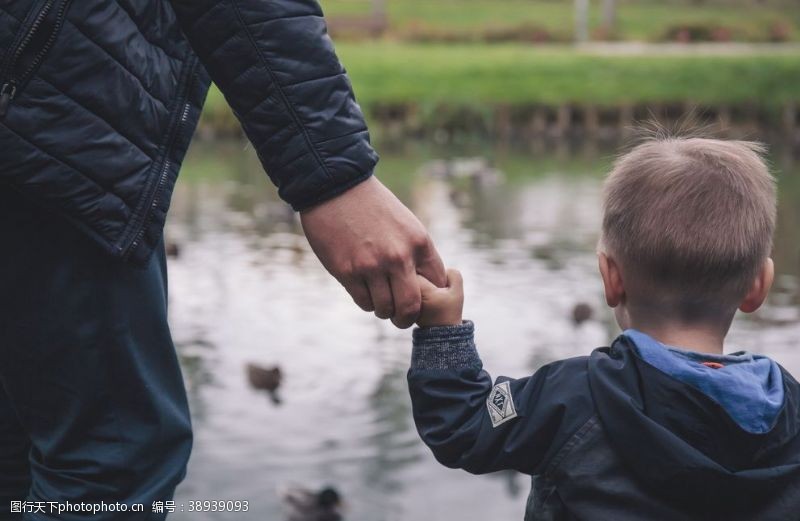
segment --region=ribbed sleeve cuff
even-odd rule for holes
[[[470,321],[464,321],[461,325],[451,326],[441,326],[421,328],[415,328],[413,332],[413,344],[411,370],[474,368],[480,369],[482,365],[474,343],[474,324]]]

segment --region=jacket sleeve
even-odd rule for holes
[[[297,210],[305,209],[347,190],[370,176],[378,159],[370,144],[368,131],[360,108],[357,104],[348,78],[334,51],[320,7],[315,0],[171,0],[183,32],[237,116],[268,174],[279,190],[279,194]]]
[[[415,329],[411,369],[408,376],[414,418],[419,434],[439,462],[451,468],[461,468],[476,474],[512,469],[529,474],[539,473],[558,449],[594,414],[586,375],[587,357],[569,359],[544,366],[532,376],[518,379],[499,378],[493,385],[490,375],[484,371],[473,340],[473,323],[466,322],[462,325]]]

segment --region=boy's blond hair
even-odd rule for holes
[[[658,137],[640,144],[617,160],[605,183],[601,249],[621,264],[626,286],[637,285],[654,310],[666,318],[694,321],[733,314],[771,252],[776,213],[775,183],[763,158],[765,148],[758,143],[699,138]]]

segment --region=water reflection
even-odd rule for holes
[[[175,514],[175,519],[279,520],[286,512],[276,491],[294,483],[315,490],[332,485],[344,495],[346,519],[380,521],[420,519],[437,520],[521,519],[529,481],[513,472],[478,478],[440,467],[416,437],[404,380],[410,352],[410,335],[359,311],[338,284],[324,272],[303,238],[297,217],[278,199],[251,150],[239,144],[202,144],[194,145],[177,188],[166,235],[180,246],[180,256],[170,263],[171,319],[194,415],[196,442],[189,474],[176,499],[250,500],[250,514]],[[554,156],[507,150],[481,150],[504,175],[501,181],[488,183],[419,173],[428,161],[453,156],[475,156],[475,150],[438,150],[406,145],[383,157],[378,174],[427,224],[446,262],[461,269],[466,279],[466,315],[477,322],[477,337],[486,366],[496,375],[523,376],[556,358],[587,353],[618,333],[611,314],[604,308],[594,252],[599,222],[599,186],[612,154],[564,151]],[[800,357],[794,352],[800,330],[800,254],[795,228],[800,219],[800,173],[790,153],[778,151],[772,160],[780,174],[780,212],[775,257],[779,274],[767,307],[753,316],[737,319],[730,345],[772,354],[793,372],[800,373]],[[247,381],[246,364],[281,368],[281,407],[276,407]],[[576,308],[580,303],[592,309],[591,315],[576,325]]]

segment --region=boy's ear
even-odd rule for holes
[[[738,307],[742,312],[751,313],[761,307],[767,296],[774,280],[774,264],[772,258],[767,258],[761,268],[744,298]]]
[[[608,305],[613,309],[623,302],[625,291],[618,263],[613,258],[609,257],[603,252],[598,252],[598,264],[604,286],[605,298]]]

